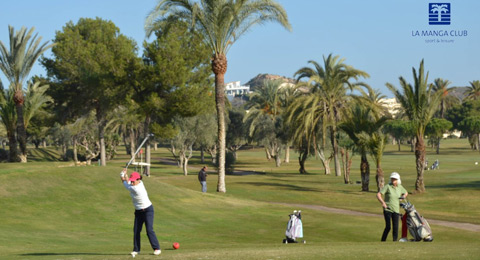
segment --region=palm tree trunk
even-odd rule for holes
[[[376,171],[376,177],[377,187],[377,191],[379,191],[383,188],[385,184],[384,175],[383,169],[381,168],[381,164],[380,160],[377,160],[376,165],[377,166]]]
[[[341,153],[343,170],[344,176],[344,182],[345,184],[349,184],[350,183],[349,176],[349,165],[348,167],[349,161],[349,154],[347,149],[341,148],[340,153]]]
[[[333,149],[334,160],[335,166],[335,175],[337,176],[341,176],[341,170],[340,161],[338,157],[339,152],[338,145],[336,138],[336,129],[333,127],[331,127],[331,132],[330,130],[331,136],[331,141]]]
[[[22,96],[21,100],[17,100],[17,92],[15,95],[15,101],[17,116],[17,138],[19,145],[20,149],[20,153],[18,155],[19,159],[20,157],[20,162],[25,163],[27,162],[27,149],[26,138],[27,140],[25,125],[24,126],[23,107],[23,92],[20,91]]]
[[[419,193],[421,193],[425,192],[424,179],[424,166],[423,168],[425,161],[425,146],[423,138],[423,136],[417,136],[417,140],[415,146],[416,167],[417,173],[417,177],[415,185],[415,191]]]
[[[362,152],[361,157],[360,169],[361,171],[362,190],[363,191],[369,191],[369,184],[370,170],[368,161],[367,156],[365,152]]]
[[[215,74],[215,83],[216,99],[216,103],[218,127],[218,154],[219,152],[218,161],[218,175],[217,192],[226,192],[225,179],[225,155],[226,145],[225,122],[225,98],[224,73],[222,74]],[[217,55],[212,62],[212,67],[217,57]]]
[[[300,175],[301,174],[306,174],[307,172],[305,168],[305,164],[308,154],[307,149],[303,149],[305,150],[300,151],[298,159],[299,159],[300,170],[299,168]]]
[[[442,99],[441,104],[441,109],[440,114],[441,118],[445,118],[446,103],[444,99]]]
[[[14,131],[7,131],[7,134],[9,142],[9,162],[17,162],[19,161],[17,143],[17,139],[16,139]]]

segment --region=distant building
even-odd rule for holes
[[[390,98],[388,99],[382,99],[381,102],[383,103],[384,107],[386,107],[388,111],[393,117],[394,118],[396,118],[397,114],[400,112],[401,106],[397,101],[395,98]],[[454,131],[449,131],[443,134],[443,138],[453,137],[460,138],[462,134],[462,132],[457,130],[452,130]]]
[[[454,129],[453,131],[449,131],[449,132],[443,134],[443,139],[449,138],[451,137],[460,138],[462,136],[462,132],[458,130]]]
[[[235,82],[230,82],[226,84],[225,88],[225,92],[227,96],[230,100],[234,98],[236,96],[241,96],[249,94],[251,92],[250,90],[250,86],[246,85],[242,85],[241,86],[240,81],[233,81]]]
[[[401,106],[397,101],[396,98],[389,98],[387,99],[382,99],[381,102],[383,103],[384,107],[386,107],[389,113],[395,118],[398,113],[400,112]]]

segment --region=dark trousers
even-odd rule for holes
[[[152,249],[161,249],[155,233],[153,229],[154,213],[154,209],[152,204],[151,206],[145,209],[141,210],[135,210],[134,236],[134,247],[133,251],[140,252],[141,247],[140,240],[141,242],[140,236],[144,222],[146,227],[147,233]]]
[[[397,241],[398,237],[398,227],[400,214],[384,210],[385,228],[382,237],[381,241],[386,241],[387,236],[391,229],[392,228],[393,228],[392,233],[393,237],[393,241]]]

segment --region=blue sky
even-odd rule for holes
[[[450,80],[453,86],[467,86],[471,80],[480,80],[480,17],[477,12],[480,8],[480,1],[472,0],[431,1],[417,0],[366,0],[362,1],[352,0],[325,1],[321,0],[277,0],[286,10],[293,28],[292,32],[287,31],[277,24],[270,23],[255,27],[235,43],[228,54],[228,70],[225,78],[226,82],[239,80],[244,83],[261,72],[291,77],[310,60],[321,62],[323,57],[331,53],[345,58],[345,63],[370,73],[370,78],[364,81],[388,96],[393,96],[384,86],[388,82],[398,86],[398,76],[404,76],[410,83],[412,79],[412,67],[418,68],[421,59],[425,59],[425,67],[429,72],[429,81],[439,77]],[[119,28],[122,33],[136,40],[140,47],[145,37],[143,28],[145,16],[154,6],[157,0],[143,0],[139,1],[125,0],[19,0],[3,2],[0,12],[0,39],[4,44],[8,44],[8,24],[13,25],[17,29],[23,26],[36,28],[36,32],[46,40],[53,39],[56,31],[60,30],[69,21],[77,22],[80,17],[99,17],[113,21]],[[428,7],[429,3],[451,3],[451,25],[429,25]],[[41,65],[36,65],[31,74],[46,74]],[[421,36],[422,33],[432,33],[432,31],[448,36]],[[1,80],[6,84],[3,74]],[[414,36],[418,30],[419,36]]]

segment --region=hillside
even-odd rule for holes
[[[255,91],[258,87],[262,85],[265,80],[281,80],[287,83],[295,84],[295,80],[293,79],[282,76],[270,74],[258,74],[258,75],[248,81],[245,85],[249,85],[250,87],[250,91]]]

